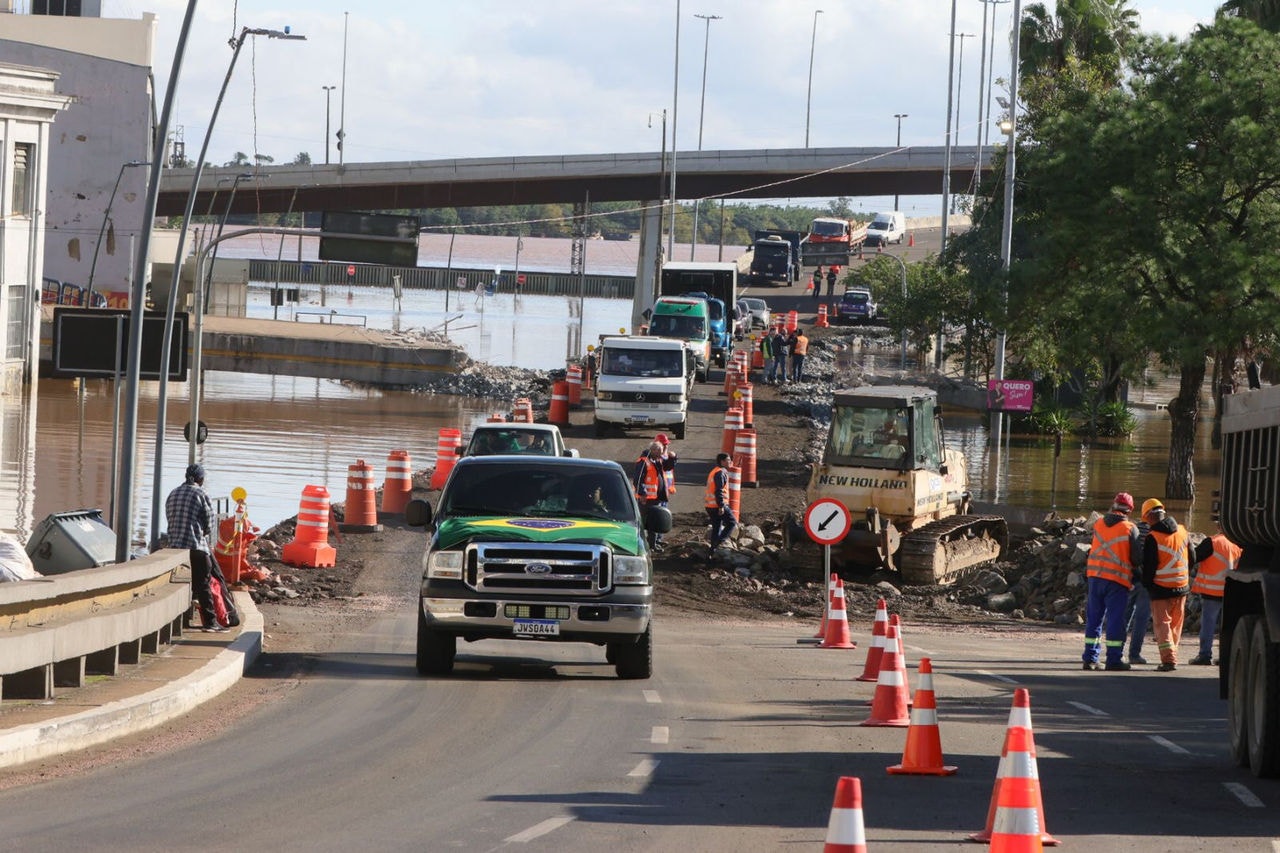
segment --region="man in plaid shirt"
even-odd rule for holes
[[[202,487],[206,472],[201,464],[192,464],[186,468],[184,484],[174,489],[167,497],[165,507],[168,529],[168,547],[189,549],[193,592],[199,605],[204,632],[223,633],[229,629],[219,624],[215,614],[210,581],[211,573],[217,571],[209,543],[214,517],[212,503]]]

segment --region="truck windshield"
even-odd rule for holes
[[[768,241],[755,244],[755,253],[762,258],[768,258],[787,259],[791,254],[791,247],[787,244],[774,241]]]
[[[874,221],[868,225],[868,231],[886,231],[889,227],[889,223],[884,221]]]
[[[616,348],[609,346],[604,349],[601,360],[601,375],[640,377],[683,377],[683,350],[657,350],[633,348]],[[658,319],[690,319],[688,318],[654,318]]]
[[[909,409],[837,406],[833,412],[833,419],[824,460],[828,464],[870,464],[875,467],[883,466],[886,461],[896,468],[909,453],[910,445]]]
[[[518,463],[511,465],[478,465],[455,470],[441,499],[439,517],[495,516],[510,517],[566,516],[602,519],[638,523],[638,510],[623,473],[604,469],[583,472],[580,468]]]
[[[846,224],[839,222],[814,221],[811,228],[811,233],[818,236],[835,237],[845,236],[846,232]]]
[[[702,318],[676,315],[656,315],[650,320],[650,335],[695,340],[702,340],[706,338],[706,324]]]

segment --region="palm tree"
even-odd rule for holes
[[[1117,84],[1131,43],[1138,34],[1138,13],[1126,5],[1127,0],[1057,0],[1055,13],[1051,15],[1043,2],[1028,6],[1020,26],[1020,74],[1025,78],[1041,74],[1059,74],[1067,70],[1073,60],[1103,73],[1113,84]]]
[[[1252,21],[1270,32],[1280,32],[1280,0],[1226,0],[1217,12],[1217,17],[1235,17]]]

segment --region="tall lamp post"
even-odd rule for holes
[[[721,20],[723,16],[694,14],[695,18],[703,19],[706,23],[704,41],[704,63],[702,77],[700,113],[698,140],[698,151],[702,151],[703,121],[705,110],[705,99],[707,68],[707,62],[709,43],[709,27],[712,20]],[[695,199],[694,204],[690,256],[690,261],[694,261],[698,235],[699,201]]]
[[[955,96],[956,100],[955,115],[955,128],[952,140],[953,146],[959,138],[961,122],[960,117],[960,103],[962,96],[964,39],[976,37],[969,33],[959,33],[955,36],[960,40],[956,74],[957,80]],[[952,195],[952,212],[956,212],[955,201],[955,196]]]
[[[95,245],[87,286],[87,291],[84,301],[85,307],[94,307],[94,283],[97,260],[113,204],[126,168],[141,166],[149,167],[151,163],[132,160],[122,164],[106,208],[103,215],[103,220],[98,239]]]
[[[337,87],[333,85],[325,85],[321,87],[325,91],[326,97],[326,113],[325,136],[325,164],[330,165],[330,140],[331,92]]]
[[[901,148],[901,133],[902,119],[908,117],[908,114],[895,114],[894,116],[897,122],[896,148],[900,150]],[[899,195],[895,193],[893,210],[899,210]]]
[[[820,9],[816,9],[814,13],[812,34],[811,37],[811,52],[810,57],[806,106],[805,148],[809,148],[810,136],[811,98],[813,73],[816,39],[816,32],[817,16],[824,11]]]
[[[676,146],[678,119],[679,52],[679,44],[681,9],[681,2],[677,0],[676,5],[676,20],[673,79],[673,94],[670,179],[669,201],[671,213],[671,222],[668,237],[668,249],[666,257],[670,260],[674,255],[674,235],[676,228],[677,151]]]

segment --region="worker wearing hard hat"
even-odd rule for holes
[[[1157,667],[1157,671],[1166,672],[1175,670],[1185,611],[1186,598],[1190,590],[1190,574],[1196,558],[1189,544],[1189,535],[1186,529],[1167,514],[1162,503],[1154,498],[1146,500],[1142,507],[1143,518],[1151,527],[1143,548],[1142,567],[1142,581],[1150,595],[1154,630],[1161,661]]]
[[[1133,586],[1141,541],[1138,527],[1127,518],[1134,505],[1132,496],[1124,491],[1115,495],[1109,512],[1094,523],[1092,541],[1087,560],[1087,590],[1084,651],[1082,657],[1084,670],[1100,669],[1099,658],[1103,643],[1100,638],[1105,624],[1106,671],[1127,671],[1131,666],[1122,659],[1126,632],[1125,613],[1129,590]]]

